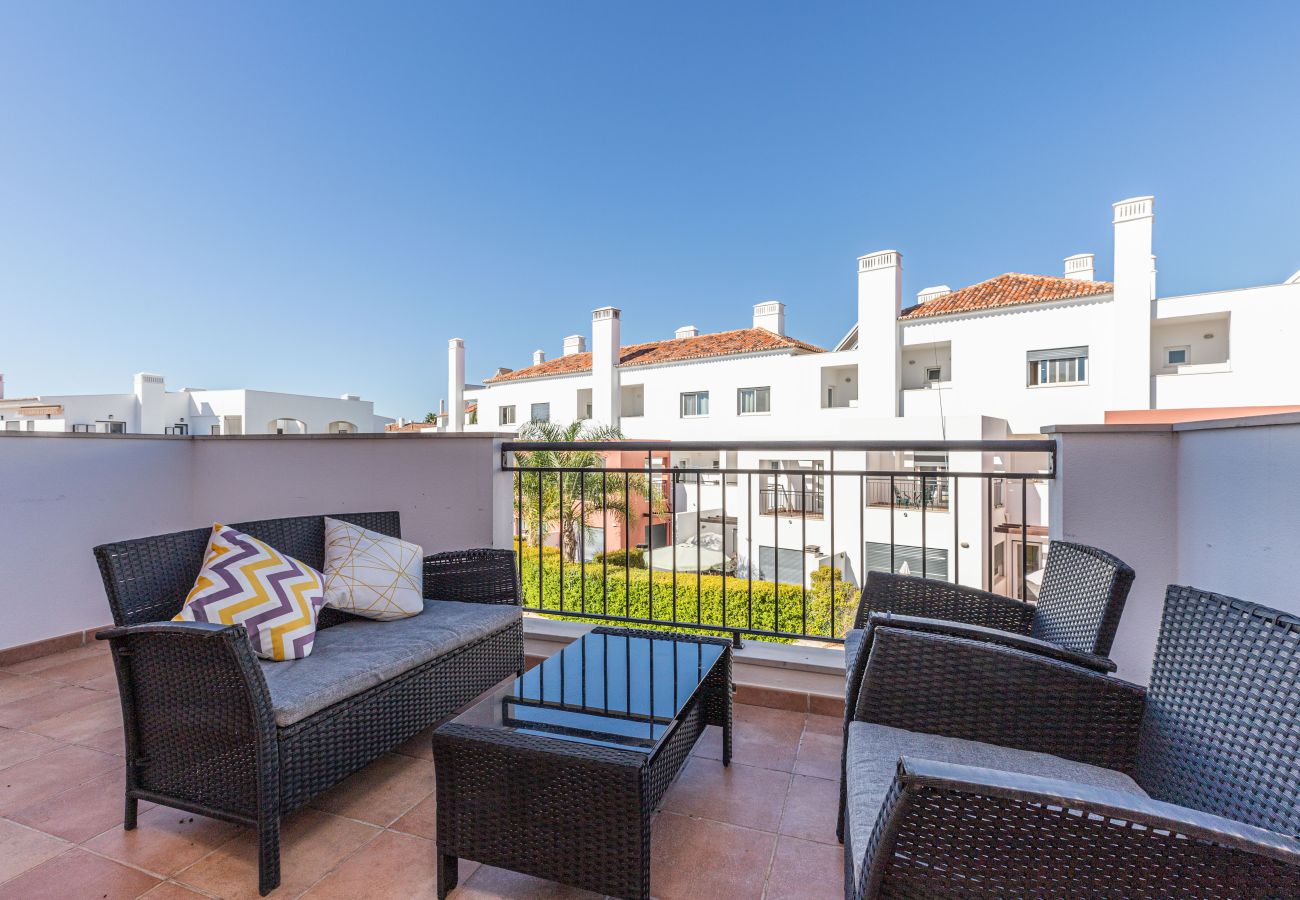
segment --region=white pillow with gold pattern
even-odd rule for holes
[[[360,616],[377,620],[394,620],[419,614],[423,608],[423,554],[420,546],[326,516],[325,525],[324,568],[326,605]]]

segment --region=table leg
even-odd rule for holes
[[[437,895],[440,900],[444,900],[457,885],[458,881],[458,860],[456,856],[438,852],[437,857]]]

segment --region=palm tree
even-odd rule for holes
[[[594,511],[611,513],[623,521],[627,533],[630,514],[628,500],[633,496],[647,496],[647,481],[644,475],[616,472],[603,473],[604,459],[601,451],[592,449],[542,449],[516,452],[516,463],[522,470],[530,467],[564,470],[559,472],[520,472],[521,483],[516,499],[516,512],[521,515],[524,535],[546,534],[558,530],[562,552],[567,560],[576,561],[584,525],[584,512],[589,515]],[[518,440],[553,443],[579,443],[623,440],[623,435],[618,428],[578,420],[564,427],[556,423],[535,421],[523,425],[518,432]],[[663,498],[651,497],[651,508],[657,512],[664,508]]]

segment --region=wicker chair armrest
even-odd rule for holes
[[[1027,635],[1032,625],[1034,610],[1032,605],[1009,597],[943,581],[873,571],[868,573],[854,622],[854,628],[864,628],[871,613],[884,612],[965,623]]]
[[[856,897],[876,896],[884,885],[901,894],[926,894],[985,884],[1003,894],[1112,895],[1145,894],[1154,882],[1171,896],[1221,895],[1226,885],[1233,896],[1282,896],[1300,880],[1300,841],[1229,819],[1134,794],[1067,781],[914,758],[904,757],[867,845],[865,863],[853,892]],[[1032,847],[1006,852],[1018,843],[1017,835],[1033,834]],[[1056,892],[1049,887],[1053,876],[1062,879]]]
[[[1052,754],[1134,775],[1146,691],[1141,687],[1071,664],[1001,644],[899,628],[878,626],[872,629],[870,650],[853,714],[855,720]]]
[[[1000,644],[1078,666],[1105,674],[1113,673],[1118,668],[1111,659],[1095,654],[1072,650],[1057,644],[1029,636],[987,627],[948,620],[927,618],[889,613],[872,613],[869,618],[867,632],[868,640],[874,626],[903,628],[922,632],[947,635]]]
[[[520,605],[522,596],[515,553],[511,550],[489,549],[454,550],[424,557],[424,599],[429,600],[447,600],[482,603]]]

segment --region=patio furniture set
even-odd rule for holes
[[[921,578],[870,572],[847,644],[841,811],[846,897],[959,895],[1294,896],[1300,893],[1300,619],[1193,588],[1170,587],[1149,689],[1118,680],[1108,655],[1134,572],[1121,562],[1091,547],[1053,543],[1037,605]],[[431,725],[437,779],[437,895],[454,890],[459,857],[625,898],[650,896],[650,818],[708,724],[722,727],[724,766],[729,764],[732,734],[731,642],[723,639],[637,629],[599,628],[525,672],[518,572],[512,551],[466,550],[423,558],[423,610],[380,623],[324,606],[308,657],[269,662],[244,626],[175,620],[205,567],[210,528],[95,547],[116,626],[98,635],[111,642],[122,705],[126,746],[125,828],[133,829],[141,799],[253,827],[259,836],[259,889],[264,896],[278,885],[281,818]],[[326,516],[244,522],[232,527],[317,570],[324,564]],[[329,516],[379,535],[401,537],[396,511]]]

